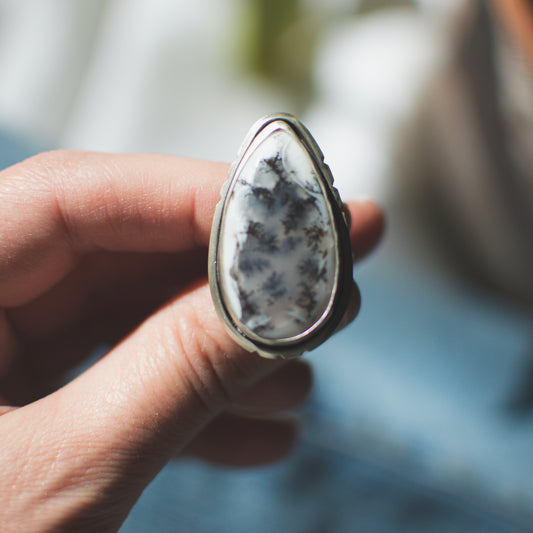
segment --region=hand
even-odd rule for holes
[[[214,310],[205,277],[207,248],[214,209],[228,169],[227,165],[149,155],[111,155],[59,151],[39,155],[0,173],[0,399],[0,491],[0,529],[5,532],[70,531],[116,531],[147,484],[172,457],[183,452],[228,465],[251,465],[275,460],[288,452],[296,434],[294,424],[273,414],[301,404],[310,387],[310,369],[302,360],[282,363],[244,352],[227,336]],[[355,255],[363,255],[378,241],[382,226],[381,213],[373,203],[352,204],[351,238]],[[72,381],[60,387],[69,371],[98,346],[113,346],[107,354]]]

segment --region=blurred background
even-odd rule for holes
[[[60,147],[103,151],[154,152],[231,162],[248,128],[262,115],[278,111],[294,112],[309,127],[322,149],[344,199],[372,197],[384,206],[388,216],[388,231],[378,252],[354,268],[364,302],[355,323],[308,356],[315,368],[317,387],[303,414],[302,441],[288,460],[267,468],[231,471],[184,460],[168,466],[144,493],[121,530],[125,533],[145,531],[268,532],[533,531],[533,5],[525,0],[152,0],[0,0],[0,165],[4,167],[42,150]]]

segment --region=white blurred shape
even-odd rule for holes
[[[394,174],[392,157],[399,132],[404,131],[405,123],[412,115],[424,88],[439,62],[443,46],[434,19],[412,9],[398,9],[376,13],[334,28],[327,33],[320,46],[315,73],[315,78],[319,96],[317,104],[310,110],[307,122],[319,138],[341,192],[346,196],[370,195],[386,202],[390,180]]]
[[[62,139],[63,143],[70,146],[83,146],[95,149],[134,150],[159,150],[171,148],[165,143],[173,139],[179,151],[190,152],[191,134],[195,131],[196,121],[204,118],[203,109],[208,106],[218,93],[220,72],[224,65],[225,37],[232,12],[230,2],[191,3],[183,0],[155,0],[149,3],[138,0],[116,0],[111,3],[95,49],[93,62],[88,70],[84,87]]]
[[[73,2],[69,0],[32,0],[4,1],[0,5],[0,76],[2,80],[0,92],[0,117],[4,126],[25,135],[39,137],[44,140],[53,139],[60,131],[68,115],[73,98],[77,90],[80,76],[86,64],[94,29],[102,6],[102,1],[86,2]]]
[[[387,160],[384,156],[382,144],[386,134],[377,128],[370,129],[363,123],[357,123],[341,113],[335,113],[328,105],[320,106],[316,105],[307,115],[306,122],[312,132],[325,155],[325,161],[331,168],[336,185],[345,199],[367,197],[382,200],[387,197],[387,180],[383,178],[387,173]]]
[[[0,126],[24,136],[37,138],[44,146],[111,151],[142,151],[165,152],[202,158],[227,160],[233,157],[247,129],[260,115],[289,107],[279,91],[266,84],[260,84],[237,75],[233,48],[242,6],[240,0],[222,0],[206,2],[191,2],[184,0],[95,0],[90,2],[66,0],[0,0]]]

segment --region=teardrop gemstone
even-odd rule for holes
[[[338,213],[336,218],[332,209],[339,209],[330,185],[322,174],[319,165],[307,146],[285,120],[275,120],[267,124],[244,149],[241,157],[228,184],[220,214],[215,259],[218,288],[223,307],[235,328],[253,341],[274,346],[282,342],[292,342],[314,331],[330,314],[338,287],[341,258],[338,234]]]

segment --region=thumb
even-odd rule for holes
[[[113,528],[119,525],[144,488],[171,457],[184,447],[210,420],[248,387],[270,373],[282,363],[245,352],[229,338],[216,315],[207,284],[203,282],[184,293],[153,315],[109,353],[74,381],[42,400],[5,414],[0,420],[4,424],[2,434],[8,437],[6,462],[27,500],[19,502],[26,507],[24,515],[28,523],[57,518],[58,506],[71,517],[69,527],[79,527],[97,517]],[[107,531],[100,522],[98,531]]]

